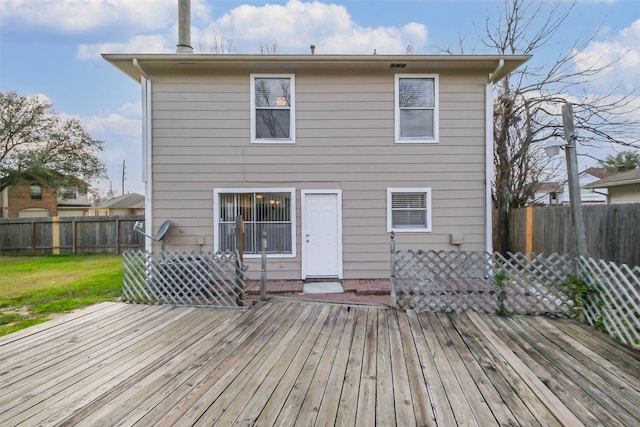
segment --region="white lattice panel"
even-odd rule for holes
[[[145,251],[128,251],[123,254],[124,260],[123,291],[125,301],[143,303],[158,303],[199,306],[228,306],[232,307],[242,305],[243,292],[246,286],[243,276],[244,268],[238,261],[235,254],[226,253],[165,251],[152,253]]]
[[[571,314],[574,305],[573,296],[567,281],[576,274],[571,257],[554,254],[548,257],[531,254],[509,254],[508,258],[497,253],[454,251],[395,251],[394,262],[396,302],[399,307],[427,311],[461,312],[467,310],[486,312],[500,311],[517,314]]]
[[[597,260],[590,258],[580,257],[581,278],[593,291],[587,299],[585,306],[585,319],[590,325],[601,328],[621,342],[636,348],[640,348],[640,267],[631,268],[624,264],[620,265],[602,260]]]

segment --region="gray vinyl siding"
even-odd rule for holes
[[[332,76],[295,73],[296,144],[250,144],[250,75],[183,76],[153,79],[153,216],[155,227],[167,218],[173,221],[168,248],[197,250],[196,237],[205,236],[205,249],[213,247],[213,188],[253,188],[292,187],[296,189],[297,245],[295,258],[269,259],[269,279],[301,279],[301,210],[300,189],[342,189],[343,270],[345,278],[368,278],[389,277],[389,237],[386,231],[386,188],[391,187],[428,187],[432,189],[432,233],[396,233],[399,247],[444,250],[456,250],[449,242],[451,232],[464,233],[464,250],[485,250],[485,74],[440,74],[440,142],[436,144],[394,144],[394,72],[390,70],[385,74],[363,76],[347,74]],[[259,260],[250,260],[249,277],[259,277]]]

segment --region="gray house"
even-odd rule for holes
[[[445,250],[491,250],[490,185],[493,174],[493,84],[525,62],[529,56],[294,55],[108,54],[103,58],[141,84],[143,108],[143,151],[147,230],[152,233],[167,218],[173,221],[166,248],[185,250],[231,250],[233,243],[233,219],[241,213],[245,220],[245,259],[250,263],[249,277],[258,278],[261,231],[268,231],[269,279],[346,278],[383,278],[389,276],[389,232],[394,231],[399,247]]]

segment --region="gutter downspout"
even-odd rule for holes
[[[493,233],[492,210],[492,183],[494,176],[494,170],[493,157],[494,143],[493,132],[494,128],[493,121],[493,84],[490,79],[485,86],[485,219],[485,251],[489,253],[493,253]]]
[[[152,200],[152,111],[151,107],[152,103],[152,81],[142,68],[137,58],[133,58],[133,66],[140,71],[141,75],[142,121],[142,180],[145,184],[145,229],[147,233],[151,233],[153,229]],[[153,243],[151,239],[145,239],[145,250],[151,252],[153,248]]]
[[[485,219],[485,251],[489,253],[493,253],[493,232],[492,209],[492,182],[494,178],[494,166],[493,159],[494,143],[493,132],[494,128],[493,121],[493,86],[495,77],[500,70],[504,67],[504,59],[501,58],[494,72],[489,74],[487,83],[485,86]]]
[[[142,68],[137,58],[133,58],[133,65],[136,69],[140,71],[141,74],[145,79],[150,80],[146,73],[145,72]]]
[[[494,72],[490,73],[488,77],[488,82],[491,83],[495,83],[498,81],[495,81],[495,77],[499,71],[501,71],[504,66],[504,59],[500,58],[497,66]]]

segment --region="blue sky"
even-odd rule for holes
[[[140,171],[140,89],[138,84],[104,61],[99,53],[174,53],[177,39],[177,0],[1,0],[0,5],[0,91],[14,90],[21,94],[44,94],[59,113],[79,118],[92,135],[105,141],[105,151],[101,156],[107,166],[113,188],[120,193],[122,160],[127,162],[126,192],[144,192]],[[260,43],[277,43],[279,53],[307,53],[309,44],[317,45],[316,53],[379,53],[402,54],[410,44],[415,54],[432,54],[457,45],[460,38],[464,39],[467,53],[491,53],[481,43],[486,19],[498,17],[504,1],[423,0],[401,1],[270,1],[226,1],[192,0],[192,43],[197,51],[206,53],[213,33],[233,42],[233,53],[259,53]],[[556,38],[533,58],[533,62],[543,64],[572,48],[574,42],[594,38],[580,53],[593,62],[607,60],[629,51],[610,74],[610,85],[630,92],[640,84],[640,0],[578,0],[568,21]],[[548,10],[553,2],[540,0],[533,5]],[[108,180],[97,184],[103,192],[110,187]]]

